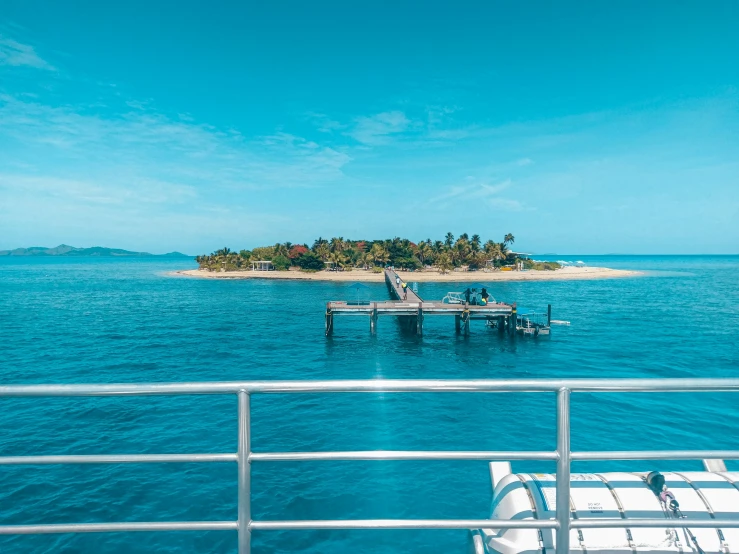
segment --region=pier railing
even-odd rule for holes
[[[665,527],[665,519],[570,519],[570,466],[572,461],[633,460],[739,459],[739,450],[710,450],[572,452],[570,448],[570,395],[579,392],[615,393],[620,392],[739,392],[739,379],[599,379],[591,380],[571,379],[567,380],[376,380],[276,381],[87,385],[18,385],[0,386],[0,397],[50,397],[184,395],[216,394],[237,396],[238,413],[238,446],[236,452],[195,454],[61,455],[15,456],[0,456],[0,465],[151,463],[184,462],[201,463],[230,462],[238,465],[238,511],[236,520],[224,521],[128,522],[63,524],[0,525],[0,534],[36,534],[151,531],[236,531],[238,535],[238,553],[251,553],[252,531],[338,529],[473,529],[493,527],[497,529],[556,529],[557,552],[569,552],[570,529],[587,528],[624,528]],[[298,520],[286,521],[259,521],[251,518],[251,463],[318,460],[469,460],[508,461],[529,460],[556,461],[556,517],[552,519],[519,520],[449,519]],[[252,452],[250,444],[250,395],[276,393],[416,393],[420,392],[491,393],[527,392],[557,394],[557,448],[553,451],[354,451],[332,452]],[[690,528],[739,528],[739,519],[690,520]]]

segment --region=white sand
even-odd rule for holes
[[[403,279],[409,282],[472,282],[582,280],[629,277],[640,275],[638,271],[612,269],[600,267],[571,267],[571,266],[552,271],[499,271],[489,272],[479,271],[463,272],[459,271],[442,274],[435,271],[398,272]],[[200,269],[175,271],[170,274],[209,279],[283,279],[318,281],[352,282],[356,281],[371,282],[384,282],[384,274],[358,269],[350,271],[322,271],[314,273],[306,273],[298,271],[244,271],[212,272]]]

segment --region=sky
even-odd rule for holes
[[[739,1],[516,2],[295,1],[188,2],[4,0],[0,5],[0,249],[33,246],[106,246],[161,253],[175,250],[197,255],[225,246],[238,249],[279,242],[310,243],[317,237],[441,239],[447,231],[498,239],[513,232],[518,250],[535,253],[603,254],[608,253],[739,253]]]

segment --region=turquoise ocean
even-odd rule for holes
[[[155,382],[269,379],[739,377],[739,256],[647,256],[553,257],[646,272],[635,278],[583,281],[491,284],[493,297],[540,309],[552,304],[554,318],[572,322],[570,327],[553,327],[551,337],[533,340],[501,336],[474,321],[470,337],[455,335],[452,318],[427,318],[423,339],[403,333],[394,320],[381,317],[377,337],[370,336],[366,318],[336,318],[334,337],[324,338],[324,302],[353,296],[345,284],[243,280],[203,280],[171,276],[167,273],[196,266],[193,261],[164,259],[0,258],[0,380],[1,384]],[[554,396],[538,394],[347,394],[339,395],[255,395],[252,401],[254,451],[389,449],[538,450],[554,448]],[[236,519],[236,468],[234,463],[64,466],[0,466],[0,524]],[[486,462],[320,462],[253,464],[253,517],[257,519],[426,518],[483,518],[489,516],[490,486]],[[237,438],[235,396],[0,399],[0,455],[234,452]],[[739,394],[631,394],[574,394],[572,401],[572,444],[574,450],[739,448]],[[309,531],[254,533],[254,553],[403,553],[464,552],[466,531]],[[234,532],[0,536],[1,553],[235,553]],[[574,464],[573,471],[701,469],[700,462],[599,462]],[[462,286],[419,284],[420,295],[430,301]],[[523,462],[512,465],[515,471],[554,471],[552,464]],[[388,298],[383,284],[370,284],[368,295],[376,299]]]

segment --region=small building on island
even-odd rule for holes
[[[251,261],[252,271],[270,271],[274,270],[274,267],[272,261],[263,260],[263,261]]]

